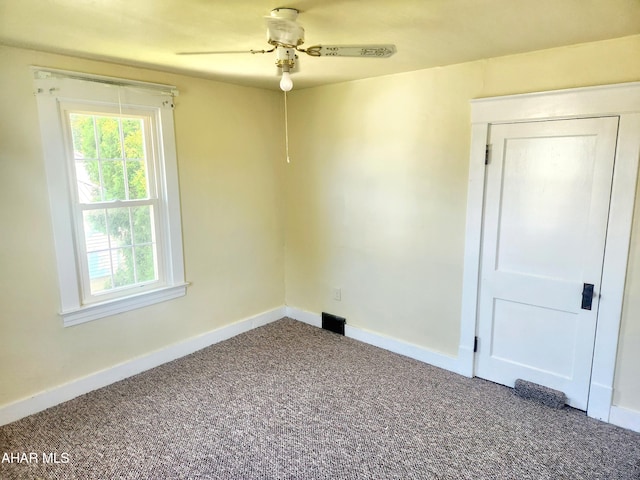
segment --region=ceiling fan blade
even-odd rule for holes
[[[261,54],[273,52],[275,50],[275,46],[274,48],[267,50],[240,50],[218,51],[204,51],[182,52],[177,52],[176,55],[202,55],[225,54],[244,54],[248,53],[255,54]]]
[[[311,56],[350,57],[385,58],[392,56],[397,51],[395,45],[391,44],[382,44],[378,45],[320,45],[308,47],[307,49],[297,49]]]

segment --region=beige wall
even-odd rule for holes
[[[640,36],[620,39],[291,92],[290,97],[291,165],[284,166],[281,139],[281,97],[278,93],[223,84],[200,79],[4,47],[0,47],[0,293],[0,406],[237,320],[282,305],[284,298],[288,305],[313,312],[327,311],[346,316],[350,324],[454,356],[458,350],[469,146],[469,99],[489,96],[640,80]],[[37,113],[28,66],[32,64],[178,85],[180,91],[175,112],[187,279],[193,283],[185,298],[65,329],[56,314],[58,298],[45,176],[37,123]],[[639,218],[634,228],[615,389],[615,403],[640,411],[640,279]],[[342,288],[342,302],[332,300],[332,288]]]
[[[20,49],[0,47],[0,257],[0,406],[241,319],[281,306],[284,298],[284,239],[282,207],[283,153],[279,123],[272,120],[282,118],[281,97],[274,92],[245,88],[199,79],[39,53]],[[183,298],[65,329],[57,314],[59,303],[45,173],[38,128],[37,111],[29,65],[37,65],[176,85],[180,91],[175,110],[176,130],[181,195],[186,277],[192,284]]]
[[[470,129],[469,99],[491,96],[640,80],[640,36],[499,58],[299,91],[292,95],[290,114],[293,164],[287,169],[286,304],[313,312],[327,311],[347,317],[349,324],[454,356],[458,352]],[[615,403],[640,411],[640,318],[640,256],[636,221],[622,330],[622,339],[615,388]],[[342,301],[332,300],[332,288],[342,288]]]
[[[350,325],[368,329],[455,356],[458,346],[467,179],[470,134],[468,99],[473,97],[482,75],[482,64],[466,64],[331,86],[297,92],[290,104],[292,166],[287,169],[287,304],[314,312],[327,311],[346,317]],[[332,288],[342,288],[342,300],[337,302],[332,299]]]

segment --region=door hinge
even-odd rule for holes
[[[489,164],[490,146],[489,144],[486,145],[485,154],[485,165],[487,165]]]
[[[479,340],[477,336],[475,336],[474,339],[474,344],[473,351],[475,354],[478,350],[478,342]]]

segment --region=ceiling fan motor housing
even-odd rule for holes
[[[270,14],[273,17],[284,19],[295,22],[299,13],[299,10],[293,8],[283,7],[279,7],[272,10]]]
[[[295,61],[297,58],[297,54],[293,48],[289,48],[278,46],[276,50],[276,65],[284,71],[288,71],[292,70],[295,66]]]

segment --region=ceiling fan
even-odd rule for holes
[[[290,74],[296,66],[297,52],[305,53],[310,56],[315,57],[327,56],[332,57],[349,57],[386,58],[396,53],[396,47],[392,44],[360,45],[316,45],[306,48],[300,47],[304,42],[304,28],[296,20],[300,11],[293,8],[280,7],[272,10],[269,17],[265,17],[267,25],[267,41],[273,47],[267,50],[229,51],[180,52],[179,55],[228,54],[246,53],[261,54],[276,52],[276,65],[281,72],[280,88],[286,92],[293,88],[293,83]]]

